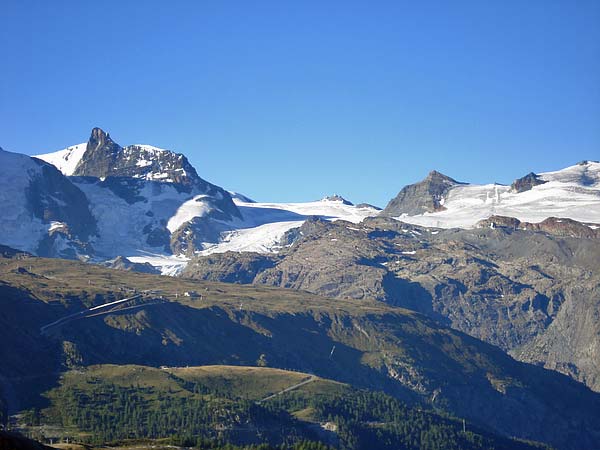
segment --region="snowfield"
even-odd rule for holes
[[[41,172],[41,166],[29,157],[25,155],[10,152],[0,149],[0,165],[2,173],[0,180],[0,205],[2,205],[2,214],[0,214],[0,243],[18,249],[34,253],[36,252],[39,242],[48,232],[52,225],[46,224],[32,214],[28,207],[28,201],[26,193],[33,178],[40,176]]]
[[[196,217],[202,217],[207,214],[213,209],[205,199],[210,197],[207,195],[197,195],[190,200],[186,201],[179,207],[174,215],[168,220],[167,227],[172,234],[183,225]]]
[[[187,221],[194,217],[192,212],[202,215],[213,209],[201,201],[195,201],[202,195],[189,199],[189,194],[178,192],[173,185],[148,182],[144,182],[143,186],[137,194],[145,200],[130,204],[111,190],[100,183],[84,182],[75,183],[85,194],[90,202],[91,210],[98,223],[98,236],[91,241],[98,255],[102,257],[109,258],[120,255],[128,258],[140,251],[155,253],[161,253],[162,249],[150,246],[147,242],[147,234],[143,232],[147,226],[163,221],[174,228],[169,231],[174,231]],[[198,206],[191,212],[190,202]],[[115,255],[115,249],[118,249],[118,255]]]
[[[280,241],[284,234],[291,229],[299,227],[311,216],[316,216],[328,220],[342,220],[357,223],[368,217],[377,215],[379,211],[369,207],[359,207],[345,204],[341,201],[323,199],[319,201],[302,203],[263,203],[240,200],[241,196],[234,198],[234,202],[243,216],[243,220],[237,220],[231,223],[233,230],[222,233],[222,241],[217,244],[205,244],[205,249],[200,254],[222,253],[227,251],[269,253],[276,252],[281,249]]]
[[[303,203],[260,203],[251,201],[240,194],[233,200],[244,218],[222,223],[224,227],[228,227],[227,231],[223,232],[219,243],[204,243],[204,249],[198,254],[205,255],[230,251],[243,252],[274,253],[281,249],[280,240],[287,231],[301,226],[308,217],[317,216],[327,220],[346,220],[356,224],[367,217],[376,215],[379,211],[373,208],[361,208],[344,204],[340,201],[325,200]],[[142,241],[137,249],[131,246],[122,254],[134,263],[148,263],[160,269],[163,275],[178,275],[190,259],[182,255],[167,255],[156,249],[148,251]],[[168,227],[176,227],[178,223],[182,224],[191,219],[196,207],[202,213],[202,204],[195,205],[197,198],[183,204],[171,218]],[[107,211],[102,212],[113,217],[111,227],[118,227],[119,217],[127,212],[118,210],[111,214]],[[240,200],[241,197],[248,201]]]
[[[53,165],[65,175],[69,176],[73,175],[77,165],[85,153],[87,146],[87,142],[85,142],[59,151],[33,156],[43,160],[48,163]]]
[[[473,228],[478,221],[494,215],[515,217],[522,221],[539,222],[549,217],[562,217],[584,222],[600,223],[600,162],[585,162],[557,171],[538,174],[541,179],[548,182],[521,193],[511,192],[509,186],[493,184],[485,185],[460,185],[451,189],[443,200],[444,211],[411,216],[402,215],[395,218],[401,221],[427,227],[450,228]]]

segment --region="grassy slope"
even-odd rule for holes
[[[211,366],[161,369],[134,365],[99,365],[80,370],[67,372],[61,377],[60,385],[46,393],[52,404],[42,412],[46,422],[60,425],[60,421],[71,418],[77,409],[85,410],[87,415],[101,406],[109,417],[121,414],[120,408],[106,408],[107,396],[102,394],[115,391],[113,386],[139,394],[145,410],[154,410],[166,397],[190,401],[213,402],[219,410],[240,399],[259,400],[272,393],[285,389],[311,377],[307,374],[268,368],[227,366]],[[397,446],[407,442],[420,448],[430,442],[444,442],[447,448],[527,449],[537,447],[495,436],[469,424],[469,433],[461,433],[462,425],[461,421],[414,409],[408,409],[389,397],[380,395],[372,398],[373,405],[367,413],[370,418],[361,417],[360,408],[354,404],[360,399],[361,392],[348,385],[316,377],[312,382],[268,401],[268,409],[282,418],[291,413],[286,420],[287,426],[296,421],[295,430],[303,437],[346,446],[344,435],[314,433],[315,425],[327,419],[323,415],[324,410],[337,410],[340,417],[332,420],[339,426],[346,427],[344,433],[357,437],[357,448],[375,444],[379,449],[386,445]],[[277,422],[271,426],[260,422],[252,422],[261,436],[268,436],[273,444],[284,442],[285,437],[277,434],[284,425]],[[218,424],[223,428],[249,427],[247,423],[221,419]],[[90,434],[73,426],[64,430],[68,434],[85,440]],[[247,429],[245,435],[233,435],[243,443],[250,439]],[[385,423],[390,415],[396,418],[395,423]],[[139,417],[140,428],[147,419]],[[177,414],[174,409],[163,414]],[[404,421],[405,431],[398,431]],[[377,437],[377,430],[383,434]],[[70,414],[64,415],[66,409]]]
[[[0,349],[0,357],[12,358],[0,374],[21,380],[43,373],[61,371],[65,363],[82,365],[99,364],[201,365],[212,364],[254,365],[263,354],[270,366],[306,371],[359,386],[383,389],[402,399],[430,402],[435,393],[435,408],[444,408],[506,434],[558,443],[568,448],[572,434],[588,443],[597,439],[590,430],[600,429],[599,399],[588,390],[565,377],[516,362],[496,348],[454,331],[440,326],[416,313],[375,302],[325,298],[299,291],[188,280],[112,270],[76,262],[54,259],[29,258],[24,260],[0,259],[0,277],[8,285],[0,286],[3,311],[0,339],[9,344]],[[127,296],[132,290],[152,289],[169,303],[73,322],[49,338],[39,335],[39,326],[82,308]],[[183,297],[182,292],[194,290],[202,294],[202,299]],[[38,381],[23,382],[27,387],[40,385]],[[31,349],[39,354],[30,358]]]

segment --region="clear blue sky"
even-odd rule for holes
[[[434,168],[463,181],[508,183],[527,172],[557,169],[585,159],[600,159],[600,2],[596,0],[350,1],[223,1],[52,1],[2,0],[0,7],[0,147],[32,155],[86,141],[92,126],[104,127],[119,144],[147,143],[185,153],[201,176],[228,189],[240,191],[259,200],[287,201],[315,199],[334,191],[356,202],[370,202],[383,206],[404,185],[419,180]]]

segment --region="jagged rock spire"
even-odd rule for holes
[[[115,144],[110,137],[109,133],[107,133],[99,127],[96,127],[92,129],[87,148],[90,149],[96,149],[103,146],[107,144],[113,145]]]

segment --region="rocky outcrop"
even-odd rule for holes
[[[540,185],[547,182],[543,180],[536,174],[530,171],[530,173],[521,178],[514,181],[511,185],[511,191],[515,193],[521,193],[530,190],[535,186]]]
[[[212,254],[205,257],[196,259],[185,267],[183,275],[187,277],[211,281],[217,281],[231,283],[249,284],[253,282],[258,273],[262,272],[267,269],[272,268],[275,264],[278,257],[249,252],[240,253],[234,252],[226,252],[224,253]]]
[[[82,191],[53,166],[34,158],[39,165],[42,173],[32,178],[26,191],[27,203],[33,215],[39,218],[44,223],[58,222],[66,224],[64,229],[68,228],[68,235],[83,241],[87,240],[97,232],[96,221],[91,213],[88,200]]]
[[[505,228],[515,230],[525,230],[541,232],[556,236],[567,237],[591,239],[600,239],[600,224],[582,223],[571,219],[551,217],[544,220],[538,223],[522,222],[516,218],[503,216],[492,216],[477,223],[477,228]]]
[[[387,216],[397,217],[403,214],[414,215],[422,214],[426,212],[436,212],[444,209],[443,203],[443,199],[450,189],[461,184],[453,179],[436,171],[431,171],[424,180],[418,183],[406,186],[401,190],[395,198],[391,200],[381,214]]]
[[[93,128],[83,157],[77,165],[73,173],[74,176],[83,176],[104,177],[112,175],[114,168],[117,167],[120,160],[121,147],[110,138],[110,135],[99,128]]]
[[[31,254],[3,245],[0,244],[0,257],[5,258],[13,258],[22,259],[33,256]]]
[[[209,215],[208,216],[196,217],[188,221],[171,233],[170,238],[170,248],[173,254],[181,254],[189,256],[193,256],[199,251],[203,250],[205,244],[218,242],[222,231],[227,230],[227,226],[222,223],[213,221],[213,219],[220,219],[218,215],[216,217]]]
[[[371,208],[380,211],[383,209],[379,207],[368,203],[360,203],[355,206],[358,208]]]

